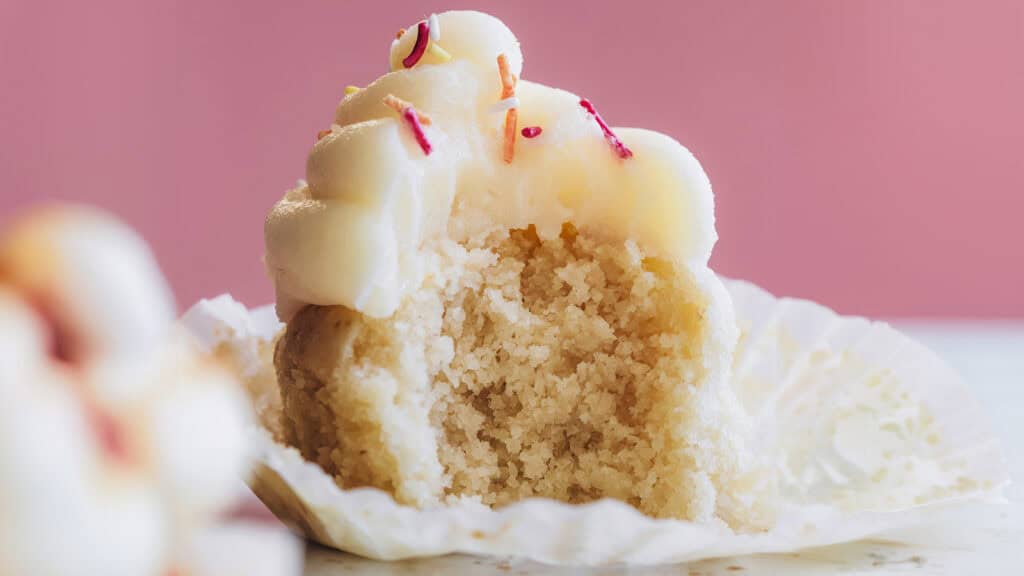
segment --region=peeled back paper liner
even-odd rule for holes
[[[768,531],[736,534],[723,523],[698,523],[649,518],[622,502],[607,500],[578,505],[531,498],[496,510],[470,501],[423,510],[397,504],[387,493],[371,488],[343,490],[316,465],[305,461],[297,451],[276,442],[271,431],[256,427],[250,434],[255,466],[249,486],[278,517],[320,544],[371,558],[394,559],[461,553],[520,557],[553,564],[666,563],[758,553],[786,552],[856,540],[927,521],[972,499],[997,499],[1008,478],[1000,448],[980,408],[958,376],[928,349],[884,324],[840,315],[809,301],[777,298],[747,282],[725,281],[735,305],[741,336],[734,363],[733,387],[754,423],[753,450],[778,475],[778,519]],[[281,327],[270,306],[249,311],[226,295],[196,304],[183,319],[205,346],[239,364],[259,409],[276,395],[270,347]]]

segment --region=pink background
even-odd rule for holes
[[[384,70],[387,48],[395,29],[437,9],[475,6],[504,18],[525,44],[525,76],[587,95],[613,124],[657,128],[679,139],[700,157],[717,191],[720,236],[714,264],[722,273],[752,279],[776,292],[818,299],[845,312],[889,316],[1024,316],[1024,227],[1024,1],[1005,1],[773,2],[513,2],[167,1],[38,2],[5,0],[0,6],[0,218],[31,203],[52,199],[83,201],[109,208],[140,229],[152,244],[183,305],[228,290],[250,303],[269,301],[272,291],[261,270],[263,216],[282,192],[303,174],[305,156],[318,130],[326,127],[345,84],[365,84]]]

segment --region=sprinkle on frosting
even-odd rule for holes
[[[436,13],[432,13],[428,19],[429,39],[435,43],[439,41],[441,36],[441,32],[440,27],[439,20]]]
[[[317,142],[330,134],[341,130],[341,126],[335,123],[332,123],[329,129],[322,130],[317,133]]]
[[[385,96],[384,103],[397,112],[401,114],[408,108],[415,110],[411,103],[408,102],[391,94]],[[432,119],[427,115],[417,111],[416,113],[418,122],[424,126],[428,126],[432,124]]]
[[[620,158],[625,159],[632,157],[633,153],[614,133],[598,113],[592,103],[585,98],[581,98],[579,103],[596,121],[600,127],[603,133],[605,138]]]
[[[403,59],[402,63],[405,68],[410,68],[416,65],[426,52],[429,41],[429,26],[427,21],[420,21],[417,25],[417,36],[412,51],[407,57]]]
[[[405,68],[413,68],[422,58],[428,52],[438,60],[445,62],[452,60],[452,56],[438,44],[440,37],[440,27],[438,18],[436,14],[432,14],[428,19],[417,23],[417,35],[411,53],[403,59],[402,63]],[[398,41],[404,34],[405,30],[401,29],[394,42]]]
[[[511,72],[507,56],[503,53],[498,55],[497,60],[502,86],[502,99],[515,97],[516,76]]]
[[[451,55],[438,44],[441,37],[441,30],[438,16],[432,13],[428,20],[429,43],[427,50],[436,58],[442,61],[446,62],[451,60]]]
[[[384,99],[385,104],[400,114],[403,119],[413,132],[415,138],[425,155],[429,155],[432,151],[432,147],[423,129],[424,124],[429,126],[430,122],[428,117],[417,112],[411,103],[389,94]]]
[[[519,107],[519,102],[518,98],[513,96],[499,101],[491,107],[491,111],[496,112],[504,112],[510,109]]]
[[[429,42],[427,51],[431,54],[436,58],[442,61],[446,62],[451,60],[452,56],[438,44],[434,42]]]
[[[397,31],[396,35],[395,40],[397,40],[401,39],[406,32],[407,31],[403,28]]]
[[[521,134],[526,138],[534,138],[540,135],[543,131],[542,127],[538,126],[527,126],[522,129]]]
[[[517,112],[518,100],[514,100],[514,104],[507,109],[505,116],[503,146],[503,160],[507,163],[511,163],[514,156],[514,148],[518,115]],[[516,76],[511,72],[507,56],[503,53],[498,55],[497,60],[502,86],[501,98],[503,102],[515,99],[515,88],[517,80]]]
[[[357,86],[351,85],[347,85],[344,90],[344,95],[349,96],[358,92],[362,89],[361,88]]]

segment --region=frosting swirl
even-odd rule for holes
[[[504,89],[495,60],[504,54],[509,70],[518,78],[523,60],[517,38],[497,19],[479,12],[455,11],[432,17],[440,50],[426,50],[412,68],[403,63],[416,45],[420,26],[409,27],[390,47],[390,72],[339,102],[333,129],[314,145],[306,165],[307,182],[290,191],[274,206],[265,223],[266,265],[275,285],[279,316],[285,321],[304,304],[343,305],[374,317],[388,317],[417,282],[424,242],[442,234],[461,242],[500,228],[522,228],[533,224],[542,236],[556,235],[563,222],[572,222],[578,229],[613,238],[633,238],[652,255],[693,268],[705,268],[716,238],[710,183],[696,159],[681,145],[664,134],[640,129],[613,129],[633,156],[620,158],[606,140],[602,126],[572,93],[526,81],[517,83],[515,100],[498,107]],[[536,138],[517,140],[512,162],[502,160],[504,108],[516,107],[520,125],[543,128]],[[389,94],[408,102],[431,121],[421,129],[432,146],[426,154],[400,116],[382,102]]]

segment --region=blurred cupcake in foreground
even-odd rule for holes
[[[0,574],[78,574],[129,575],[200,574],[212,554],[198,538],[212,538],[214,523],[238,495],[240,477],[245,470],[243,427],[249,417],[244,396],[231,373],[197,355],[193,342],[174,322],[174,306],[170,293],[145,243],[129,229],[106,214],[80,207],[59,207],[34,212],[14,222],[0,237],[0,510]],[[220,575],[232,569],[221,562]]]

